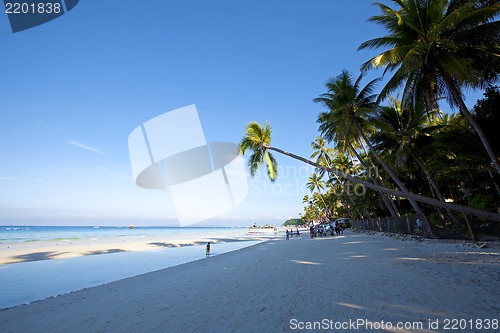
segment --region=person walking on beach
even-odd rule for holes
[[[286,240],[289,240],[289,232],[287,228],[286,233]]]
[[[210,250],[211,246],[209,241],[206,246],[206,257],[209,257],[210,253]]]
[[[417,217],[416,222],[415,220],[418,230],[419,233],[423,233],[423,230],[422,223],[419,217]]]

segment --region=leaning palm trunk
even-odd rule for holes
[[[340,200],[342,204],[347,211],[348,211],[349,217],[353,218],[352,217],[352,211],[350,207],[350,205],[348,205],[345,199],[341,198]],[[360,212],[359,210],[354,203],[354,201],[349,197],[350,200],[359,216],[363,216]]]
[[[382,200],[386,206],[390,214],[395,218],[399,218],[401,216],[400,215],[393,203],[389,198],[387,198],[385,194],[381,192],[378,192]],[[362,165],[369,170],[369,168],[366,163],[356,150],[352,145],[349,141],[349,148],[356,156]],[[376,178],[371,175],[371,172],[369,172],[368,175],[370,179],[374,184],[378,184]]]
[[[446,85],[452,94],[454,101],[457,103],[462,114],[468,121],[472,126],[478,135],[482,142],[484,147],[494,166],[498,174],[500,174],[500,163],[487,137],[483,130],[475,120],[468,110],[463,100],[459,91],[451,81],[448,75],[445,74],[443,70],[440,70]]]
[[[444,198],[437,184],[431,174],[427,169],[424,162],[421,157],[417,155],[414,151],[409,149],[411,156],[415,159],[417,163],[423,171],[426,176],[431,188],[436,195],[438,200],[445,202]],[[456,225],[460,224],[458,220],[451,210],[445,209],[448,215],[453,221]],[[475,242],[475,237],[472,231],[472,227],[466,218],[467,226],[471,232],[471,236]]]
[[[364,140],[369,150],[390,176],[398,186],[403,192],[409,192],[405,185],[402,182],[396,175],[393,170],[389,167],[378,153],[373,147],[368,139],[362,130],[358,122],[353,118],[353,123],[362,139]],[[418,216],[424,220],[426,230],[432,237],[432,232],[429,225],[428,221],[423,212],[415,200],[408,199],[413,208]]]
[[[344,198],[340,198],[340,201],[343,207],[347,210],[350,217],[352,218],[352,212],[348,204],[346,203]],[[357,211],[359,215],[359,210],[357,210]]]
[[[392,208],[394,212],[393,218],[394,217],[398,219],[401,215],[394,201],[395,200],[390,199],[387,195],[380,192],[379,192],[383,197],[384,202],[388,202]],[[370,157],[365,146],[361,140],[361,145],[368,160],[373,168],[378,168]],[[379,185],[384,185],[383,182],[384,180],[377,171],[377,178],[373,177],[373,183]],[[368,167],[365,161],[363,165],[368,168]],[[356,151],[356,155],[359,159],[359,155]],[[390,208],[389,207],[389,211],[392,212]]]
[[[341,186],[344,192],[346,193],[346,186],[342,179],[334,173],[329,174],[329,176],[333,175],[337,181]],[[340,199],[341,203],[348,212],[350,217],[351,215],[352,217],[352,212],[349,206],[346,202],[346,199],[341,197],[340,195]],[[356,206],[354,201],[348,193],[345,197],[349,199],[356,211],[360,217],[364,217]],[[325,161],[326,166],[329,167],[331,166],[329,162]]]
[[[355,209],[359,217],[364,218],[364,214],[361,213],[351,196],[348,193],[345,195],[346,199],[347,197]],[[352,211],[345,201],[347,201],[343,198],[341,198],[341,202],[343,203],[344,207],[347,207],[347,211],[348,209],[350,215],[352,215]],[[342,182],[342,179],[335,174],[332,174],[341,184],[342,187],[345,188],[346,182]]]
[[[351,197],[349,197],[352,204],[356,211],[358,215],[361,219],[365,219],[366,216],[369,216],[369,214],[367,214],[367,209],[365,206],[362,214],[361,212],[357,206],[354,201]],[[350,211],[350,208],[349,209]]]
[[[348,212],[350,216],[352,216],[352,212],[349,206],[346,202],[345,198],[342,198],[342,196],[340,196],[340,201],[342,205]],[[332,173],[328,175],[333,175],[337,181],[341,186],[344,192],[346,192],[345,189],[345,185],[342,181],[340,177],[333,173]],[[348,195],[345,196],[351,201],[351,202],[355,208],[359,216],[363,217],[363,213],[362,215],[359,210],[355,205],[354,200]],[[330,167],[329,163],[327,163],[327,167]]]
[[[494,178],[492,171],[488,169],[488,172],[489,176],[491,179],[496,189],[498,195],[500,196],[500,188],[498,184]]]
[[[264,146],[265,149],[272,150],[295,159],[303,162],[312,166],[335,174],[340,177],[347,179],[352,182],[362,185],[373,190],[382,192],[394,196],[403,197],[409,200],[412,200],[447,209],[477,216],[500,222],[500,214],[453,203],[442,202],[436,199],[421,195],[416,194],[409,192],[405,192],[384,187],[372,183],[349,175],[333,167],[326,167],[302,157],[275,147],[268,146]]]
[[[361,214],[361,213],[356,204],[349,193],[347,191],[346,197],[348,197],[353,206],[356,210],[359,216],[363,219],[365,214],[368,216],[366,207],[364,207],[364,214]],[[337,179],[337,181],[341,182],[343,188],[347,187],[343,184],[347,183],[348,187],[350,185],[347,180],[343,181],[342,180],[342,179],[336,175],[335,174],[331,174]],[[350,156],[349,152],[348,155],[350,159],[352,164],[355,165],[351,154]]]
[[[346,202],[345,197],[344,199],[341,195],[340,197],[340,202],[343,207],[348,211],[349,216],[353,215],[352,214],[351,210]],[[332,174],[337,180],[341,186],[344,192],[344,186],[340,180],[340,179],[337,175],[333,174]],[[349,200],[350,198],[352,203],[353,202],[352,200],[349,196]],[[359,215],[359,210],[357,210],[357,211]]]
[[[322,202],[325,209],[325,212],[328,213],[328,208],[324,200],[322,195],[320,195],[322,194],[318,192],[320,198]]]

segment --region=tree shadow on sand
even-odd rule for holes
[[[207,242],[203,242],[195,241],[196,242],[182,243],[177,243],[157,242],[152,242],[148,244],[154,246],[168,248],[183,247],[190,246],[205,245],[206,243]]]
[[[235,242],[254,241],[263,241],[273,239],[278,239],[278,237],[265,237],[267,238],[259,237],[239,237],[237,238],[213,238],[216,243],[228,243]]]
[[[68,252],[65,252],[50,251],[48,252],[36,252],[25,254],[15,256],[11,257],[13,259],[5,264],[15,263],[28,262],[33,261],[48,260],[53,259],[57,257],[66,253]]]
[[[127,252],[126,250],[120,249],[108,249],[106,250],[101,250],[91,251],[84,254],[87,255],[92,255],[107,254],[114,253]]]
[[[178,243],[158,242],[154,242],[148,243],[149,245],[166,248],[171,248],[191,246],[197,246],[206,245],[209,240],[212,244],[227,243],[237,242],[250,241],[262,241],[269,240],[272,238],[249,237],[239,237],[237,238],[211,238],[206,241],[194,241],[186,243]]]

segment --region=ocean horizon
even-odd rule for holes
[[[249,227],[186,227],[156,226],[133,226],[133,229],[130,225],[124,226],[94,226],[90,225],[84,226],[33,226],[11,225],[0,225],[0,244],[5,243],[32,242],[71,241],[122,238],[125,239],[142,238],[154,236],[160,236],[170,240],[195,235],[201,237],[217,236],[219,234],[239,234]]]

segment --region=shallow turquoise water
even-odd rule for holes
[[[191,236],[200,237],[224,235],[236,235],[246,233],[247,228],[222,228],[224,227],[212,228],[166,227],[135,227],[133,230],[128,227],[104,227],[82,226],[0,226],[0,243],[32,242],[37,241],[53,241],[97,239],[126,238],[130,239],[157,236],[161,236],[167,239],[174,239],[178,236]]]

